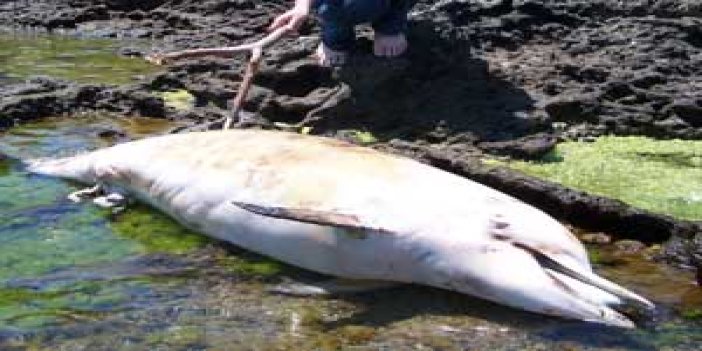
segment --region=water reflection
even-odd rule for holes
[[[142,75],[156,71],[159,69],[139,58],[131,58],[120,56],[116,53],[120,46],[124,44],[114,40],[78,38],[66,36],[20,32],[7,33],[0,31],[0,83],[21,80],[33,75],[45,75],[72,80],[82,83],[94,83],[123,84],[133,82]]]

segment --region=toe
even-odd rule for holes
[[[383,56],[386,57],[390,57],[392,56],[393,46],[391,45],[386,45],[383,51]]]
[[[395,57],[403,54],[407,47],[407,42],[405,37],[402,33],[398,35],[386,36],[377,35],[375,39],[374,46],[374,55],[381,57]]]
[[[374,44],[373,52],[375,56],[382,56],[384,47],[376,40]]]

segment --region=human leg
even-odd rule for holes
[[[353,46],[355,39],[354,26],[361,23],[371,22],[375,22],[389,11],[394,0],[318,0],[313,4],[321,20],[322,32],[322,41],[317,50],[317,55],[322,65],[333,65],[342,64],[346,57],[346,52]]]
[[[375,34],[374,43],[374,55],[382,57],[393,57],[401,55],[406,50],[408,45],[405,32],[407,31],[408,15],[411,8],[416,2],[416,0],[388,0],[390,5],[387,11],[372,23]]]

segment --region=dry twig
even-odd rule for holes
[[[239,116],[242,106],[250,88],[253,78],[258,70],[263,51],[265,47],[270,45],[278,40],[288,32],[288,28],[282,27],[270,33],[258,41],[237,46],[183,50],[164,54],[158,53],[146,56],[145,59],[150,62],[159,65],[167,64],[179,59],[208,56],[223,57],[231,57],[240,52],[250,52],[251,54],[238,92],[234,100],[233,105],[234,110],[232,114],[226,118],[223,129],[229,129],[233,121],[231,116]]]

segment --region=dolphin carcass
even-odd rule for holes
[[[161,210],[193,230],[299,267],[343,278],[415,283],[452,290],[533,312],[623,327],[633,327],[633,322],[612,307],[622,306],[649,309],[654,307],[649,301],[593,273],[583,246],[563,225],[539,210],[502,193],[472,181],[414,161],[332,139],[280,132],[231,130],[169,135],[130,142],[68,158],[29,161],[29,169],[34,172],[119,189]]]

